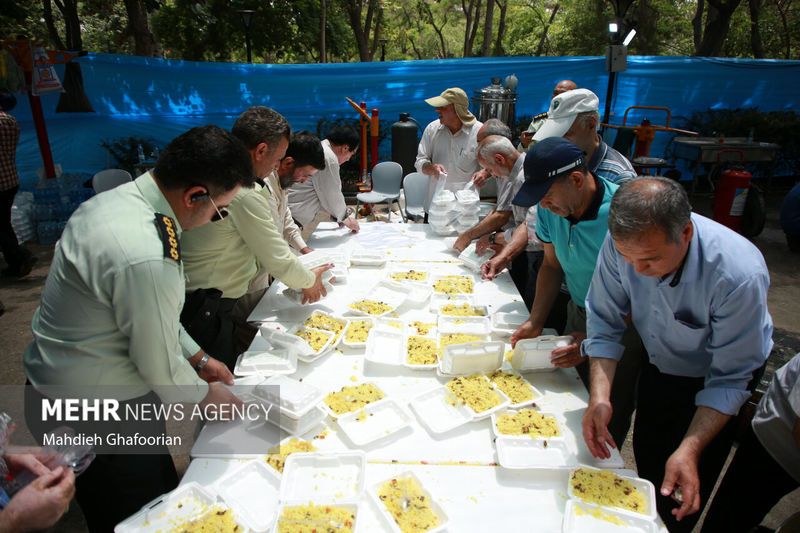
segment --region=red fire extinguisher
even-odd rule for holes
[[[727,152],[738,152],[741,158],[741,162],[732,162],[731,167],[722,173],[717,185],[713,201],[713,219],[738,232],[745,206],[752,176],[744,168],[744,154],[739,150],[724,149],[717,154],[718,164],[720,154]]]

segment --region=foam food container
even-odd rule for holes
[[[439,359],[438,355],[435,363],[427,364],[413,364],[408,362],[408,346],[409,338],[413,336],[420,337],[435,341],[438,349],[438,338],[435,334],[436,328],[432,328],[431,332],[435,335],[418,335],[416,328],[408,326],[406,330],[406,334],[403,341],[402,356],[402,364],[407,368],[415,370],[430,370],[437,369],[439,365]]]
[[[499,341],[488,341],[488,336],[486,341],[475,341],[467,343],[450,345],[444,347],[439,369],[443,376],[454,376],[469,375],[475,373],[486,373],[498,369],[503,363],[505,344]],[[442,335],[440,332],[440,346]]]
[[[528,319],[530,315],[526,313],[504,313],[499,312],[492,314],[491,320],[493,332],[500,335],[509,336],[515,331]]]
[[[308,269],[312,269],[327,264],[336,264],[336,258],[335,254],[327,250],[315,250],[307,254],[302,254],[297,257],[303,265]]]
[[[349,303],[356,303],[362,300],[370,300],[384,303],[390,306],[391,309],[379,315],[369,315],[368,313],[352,308],[348,306],[348,311],[353,314],[364,316],[382,316],[392,312],[402,305],[406,298],[406,290],[399,284],[383,280],[377,283],[362,297],[354,299]]]
[[[343,325],[342,331],[337,338],[336,337],[328,347],[329,348],[333,348],[339,344],[344,337],[344,333],[349,325],[349,319],[346,317],[338,316],[318,310],[314,310],[306,316],[306,318],[301,321],[301,325],[306,323],[305,322],[316,315],[319,315],[329,318]],[[328,330],[322,327],[306,326],[311,328],[320,329],[324,331],[328,331],[335,334],[332,330]]]
[[[481,272],[481,266],[495,255],[494,249],[489,248],[483,253],[479,255],[476,252],[476,243],[472,242],[464,251],[459,254],[459,258],[468,269],[477,272]]]
[[[589,531],[593,533],[656,533],[659,529],[654,521],[624,514],[610,508],[605,508],[577,500],[567,500],[562,528],[562,533],[580,533]],[[612,522],[612,520],[621,522],[621,524]],[[598,517],[591,513],[597,513]]]
[[[353,514],[354,518],[352,527],[352,531],[358,531],[358,521],[359,507],[358,503],[341,503],[315,499],[311,498],[311,503],[318,505],[329,505],[348,510]],[[271,533],[278,533],[279,531],[280,518],[282,515],[285,508],[306,505],[310,502],[307,498],[305,501],[300,501],[291,503],[282,503],[278,508],[276,515],[277,517]],[[322,530],[317,527],[318,532]]]
[[[432,433],[439,434],[452,430],[473,420],[473,412],[467,405],[451,405],[447,400],[450,396],[449,391],[443,385],[420,395],[410,402],[410,405],[420,420]]]
[[[449,304],[461,305],[464,304],[473,305],[474,297],[470,294],[459,294],[451,295],[439,293],[433,293],[430,298],[431,305],[430,306],[432,312],[439,313],[442,306]]]
[[[569,345],[574,339],[570,336],[561,336],[544,335],[531,339],[525,339],[518,341],[515,347],[511,365],[515,369],[521,371],[551,371],[557,368],[551,364],[551,352],[557,348]]]
[[[364,348],[366,345],[366,340],[363,342],[346,342],[346,336],[347,330],[345,330],[345,334],[341,340],[341,344],[349,348]],[[355,317],[349,319],[349,323],[348,328],[355,322],[367,322],[371,323],[374,329],[375,323],[375,319],[371,317]]]
[[[315,502],[358,503],[364,488],[364,472],[366,465],[365,452],[357,451],[337,453],[306,453],[289,455],[285,463],[280,490],[280,500],[285,504],[293,503],[305,504],[310,501]]]
[[[545,416],[556,419],[561,435],[554,437],[548,437],[543,439],[538,437],[533,437],[526,435],[513,435],[500,433],[497,427],[497,421],[501,415],[508,414],[513,414],[519,409],[512,409],[508,408],[501,411],[494,412],[491,417],[492,427],[492,431],[495,437],[499,438],[508,439],[528,441],[533,440],[557,440],[564,441],[566,437],[564,437],[566,425],[565,421],[559,416],[551,412],[544,412],[537,409],[533,409],[543,416]]]
[[[502,467],[510,469],[565,469],[573,467],[575,463],[573,455],[564,439],[526,439],[496,438],[495,443],[498,456],[498,461]]]
[[[299,419],[308,413],[324,399],[325,393],[313,386],[299,381],[288,376],[278,375],[269,378],[254,389],[253,395],[267,402],[280,407],[282,414],[294,419]],[[279,387],[279,394],[275,393],[275,387]]]
[[[467,273],[463,273],[461,274],[451,274],[453,275],[443,274],[433,275],[431,279],[431,285],[433,285],[438,281],[447,281],[453,278],[451,276],[457,276],[461,278],[468,278],[472,280],[473,284],[473,292],[461,292],[455,293],[450,295],[444,294],[446,296],[461,295],[461,294],[472,295],[474,294],[474,288],[477,283],[473,276]],[[434,292],[434,294],[442,294],[444,293],[438,293]]]
[[[390,436],[409,425],[408,414],[391,398],[384,399],[368,404],[361,410],[343,415],[337,416],[337,423],[353,444],[357,446],[363,446]]]
[[[385,264],[387,260],[387,257],[385,252],[379,250],[367,249],[358,249],[350,251],[350,264],[354,266],[380,266]]]
[[[299,304],[297,305],[302,305],[303,295],[302,289],[297,290],[290,288],[286,288],[282,293],[285,297],[289,299],[293,302]],[[323,296],[322,298],[329,296],[334,289],[332,284],[327,281],[323,280],[323,286],[328,296]]]
[[[512,369],[508,369],[507,367],[504,369],[500,368],[504,372],[518,376],[523,381],[530,387],[534,395],[534,399],[526,400],[521,402],[509,404],[509,408],[513,409],[524,408],[530,408],[532,403],[539,401],[543,396],[543,394],[520,374]],[[487,375],[488,378],[488,372]]]
[[[369,333],[366,345],[366,352],[365,357],[368,361],[379,364],[399,366],[403,364],[405,353],[405,337],[401,330],[395,328],[381,329],[375,326]]]
[[[403,285],[421,283],[428,285],[430,284],[431,276],[430,270],[428,267],[416,265],[392,264],[387,273],[386,278],[390,281],[403,284]],[[420,273],[424,273],[426,276],[424,280],[417,280],[399,279],[397,280],[391,277],[394,274],[400,274],[408,272],[412,270]]]
[[[247,462],[215,483],[216,491],[233,510],[242,523],[254,531],[268,531],[272,525],[276,516],[281,480],[280,474],[260,459]]]
[[[416,475],[412,471],[407,471],[375,484],[368,488],[369,495],[384,520],[385,524],[392,533],[402,533],[394,518],[382,501],[379,496],[379,491],[384,483],[393,479],[398,479],[411,478],[420,488],[432,511],[438,520],[438,525],[435,527],[426,531],[425,533],[438,533],[446,529],[448,521],[448,516],[439,504],[437,500],[429,493]]]
[[[297,348],[290,345],[281,346],[272,344],[260,334],[257,334],[246,351],[237,358],[234,374],[242,376],[257,375],[292,374],[297,370]]]
[[[645,503],[645,509],[640,513],[616,507],[610,507],[600,506],[604,509],[611,509],[623,514],[630,516],[647,517],[651,519],[655,519],[657,515],[655,492],[653,484],[649,480],[613,473],[618,477],[626,480],[644,495]],[[568,478],[567,487],[569,497],[576,500],[582,501],[579,495],[575,493]],[[573,469],[570,475],[570,480],[574,471],[581,468],[598,472],[603,470],[594,467],[583,465],[578,465],[578,467]]]
[[[446,315],[440,315],[438,319],[438,329],[441,334],[456,333],[460,333],[478,335],[489,335],[492,331],[490,319],[484,316],[480,317],[476,316],[463,316],[465,317]]]
[[[291,418],[284,413],[272,408],[270,412],[267,421],[271,424],[278,427],[292,435],[302,435],[315,427],[324,420],[327,414],[321,407],[315,407],[298,419]]]

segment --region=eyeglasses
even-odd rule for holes
[[[221,220],[228,216],[229,213],[226,208],[219,209],[213,200],[209,194],[208,198],[212,205],[216,211],[216,214],[212,216],[211,221],[214,222]]]

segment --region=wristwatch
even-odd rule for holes
[[[489,244],[493,244],[492,245],[496,244],[495,240],[496,234],[496,232],[494,232],[489,235],[488,240]]]
[[[199,362],[196,364],[195,369],[198,373],[206,366],[210,358],[210,356],[206,353],[205,353]]]

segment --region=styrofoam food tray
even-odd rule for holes
[[[373,385],[383,392],[383,398],[370,403],[376,403],[385,399],[387,396],[384,390],[375,383],[370,381],[355,383],[349,385],[345,385],[338,390],[332,392],[334,393],[339,392],[345,387],[356,387],[362,385],[371,384]],[[341,416],[346,416],[351,413],[360,411],[360,409],[356,411],[350,411],[346,413],[338,414],[333,411],[324,401],[321,403],[321,407],[333,420]]]
[[[632,516],[647,517],[655,519],[657,515],[655,492],[653,484],[648,480],[640,478],[622,475],[612,471],[618,477],[626,480],[644,495],[646,508],[640,513],[620,508],[601,506],[603,508],[612,509],[620,513]],[[585,465],[578,465],[577,468],[573,468],[569,478],[571,479],[573,472],[581,468],[598,472],[605,470]],[[570,498],[583,501],[578,494],[574,493],[573,489],[568,479],[567,486],[568,493]]]
[[[349,269],[345,266],[337,266],[332,268],[327,272],[330,272],[332,276],[330,283],[335,284],[346,284],[349,279]]]
[[[387,317],[378,317],[374,319],[375,327],[378,331],[397,332],[403,332],[405,327],[405,322],[399,318],[391,317]]]
[[[345,509],[351,512],[354,517],[351,531],[357,531],[359,508],[359,503],[340,503],[316,499],[306,499],[305,501],[301,501],[290,503],[281,503],[277,510],[275,524],[272,530],[272,533],[278,533],[279,531],[280,518],[285,508],[306,505],[310,503],[317,505],[329,505]]]
[[[389,267],[386,274],[386,279],[393,282],[403,284],[403,285],[411,283],[420,283],[430,285],[431,275],[430,268],[423,266],[413,265],[415,266],[408,266],[396,263],[392,263]],[[412,280],[402,279],[396,280],[391,277],[394,274],[406,273],[412,270],[416,272],[425,273],[426,275],[425,280]]]
[[[498,456],[498,461],[502,467],[510,469],[566,469],[573,468],[576,463],[572,452],[564,439],[517,439],[504,437],[495,439],[495,445]]]
[[[483,341],[471,341],[467,343],[449,345],[444,347],[438,370],[441,376],[461,376],[476,373],[486,373],[500,368],[503,362],[504,357],[505,343],[498,341],[489,341],[487,336],[483,336]],[[440,347],[443,334],[440,331],[439,338]]]
[[[327,330],[322,330],[305,326],[302,323],[290,329],[290,334],[298,338],[306,348],[306,349],[298,353],[298,360],[308,363],[312,362],[328,352],[335,344],[335,333]],[[318,331],[327,334],[329,337],[324,345],[319,350],[315,351],[308,342],[296,335],[294,335],[302,329],[306,329],[314,331]]]
[[[303,265],[308,269],[312,269],[321,266],[329,264],[335,264],[336,255],[342,255],[340,254],[335,254],[327,250],[314,250],[314,251],[304,254],[299,255],[298,258]]]
[[[280,407],[281,413],[293,419],[299,419],[308,413],[324,399],[325,393],[313,386],[284,375],[269,377],[252,391],[255,396],[269,403]],[[279,386],[279,395],[274,394],[273,389]]]
[[[521,409],[511,409],[509,405],[509,408],[492,413],[491,417],[492,427],[492,431],[495,437],[499,438],[519,440],[540,440],[543,438],[533,437],[526,435],[512,435],[500,433],[497,427],[497,419],[504,414],[513,413]],[[533,409],[543,416],[554,418],[557,422],[560,433],[560,435],[555,437],[548,437],[542,440],[565,440],[564,433],[564,429],[566,426],[565,420],[561,417],[551,412],[540,411],[537,409]]]
[[[364,249],[356,249],[350,251],[350,265],[357,266],[379,266],[384,265],[387,261],[387,257],[385,252],[380,250]]]
[[[455,192],[455,198],[460,204],[464,204],[470,206],[474,203],[476,208],[480,202],[479,194],[474,191],[467,188]]]
[[[502,366],[499,370],[511,374],[515,375],[522,379],[532,390],[534,395],[533,399],[522,401],[523,402],[511,403],[509,406],[510,409],[526,408],[530,408],[533,403],[542,398],[543,394],[519,373],[512,369],[507,367],[502,369]]]
[[[274,409],[270,411],[267,421],[271,424],[278,427],[292,435],[302,435],[316,426],[326,418],[327,414],[321,407],[315,407],[306,414],[298,419],[291,418],[280,412]]]
[[[338,416],[336,422],[354,445],[363,446],[382,439],[394,434],[409,425],[408,414],[391,398],[384,399],[368,404],[364,408],[354,412]],[[359,420],[362,410],[364,411],[365,419]]]
[[[345,334],[341,340],[341,344],[349,348],[362,348],[366,347],[366,340],[363,342],[346,342],[346,334],[347,330],[345,330]],[[351,326],[355,322],[361,322],[363,321],[371,323],[373,328],[375,324],[375,319],[371,317],[367,316],[368,317],[361,317],[353,318],[349,319]]]
[[[571,499],[567,501],[562,527],[562,533],[581,533],[589,531],[593,533],[656,533],[659,529],[654,521],[643,517],[632,516],[618,512],[614,509],[602,507],[589,503]],[[611,516],[613,520],[621,522],[621,524],[616,524],[611,521],[596,517],[591,512],[598,512]]]
[[[491,315],[492,331],[495,333],[501,335],[509,336],[520,327],[523,323],[529,319],[530,315],[527,313],[516,312],[518,313],[507,313],[497,312]]]
[[[416,329],[409,327],[403,341],[402,360],[402,364],[407,368],[415,370],[434,370],[438,368],[439,364],[439,356],[437,356],[436,362],[429,364],[413,364],[408,362],[408,344],[410,337],[415,336],[422,337],[433,341],[437,343],[437,350],[438,348],[438,338],[429,336],[418,335],[415,333],[407,333],[410,331],[416,331]]]
[[[219,502],[196,482],[190,482],[179,486],[172,491],[155,499],[143,506],[141,510],[116,525],[114,532],[119,533],[153,533],[171,530],[179,523],[202,519],[214,505],[227,510],[227,505]],[[240,519],[234,512],[234,517],[238,523]]]
[[[447,515],[438,502],[424,486],[417,476],[412,471],[407,471],[377,483],[368,489],[369,495],[373,502],[383,518],[386,525],[390,528],[393,533],[403,533],[388,509],[383,503],[379,496],[379,491],[384,483],[393,479],[411,478],[420,488],[438,521],[438,525],[433,528],[426,530],[426,533],[438,533],[445,529],[449,519]]]
[[[264,381],[264,376],[256,375],[252,375],[236,378],[235,377],[233,385],[229,385],[222,383],[223,386],[227,388],[245,402],[242,396],[253,398],[252,393],[254,387]]]
[[[477,413],[467,406],[470,411],[473,415],[473,420],[481,420],[489,417],[496,412],[505,409],[510,405],[510,401],[506,395],[492,383],[483,375],[482,377],[488,382],[489,382],[494,392],[497,394],[501,401],[498,405],[484,411]],[[454,376],[457,377],[464,377],[462,376]]]
[[[514,369],[524,372],[529,371],[551,371],[557,368],[551,363],[551,352],[557,348],[569,345],[574,339],[570,336],[557,336],[543,335],[532,339],[524,339],[517,342],[513,354],[511,365]]]
[[[280,490],[280,500],[284,503],[303,503],[320,501],[346,503],[358,503],[364,488],[364,472],[366,464],[365,454],[361,450],[337,453],[306,453],[289,455],[285,463]]]
[[[428,214],[428,220],[429,224],[439,225],[443,225],[450,224],[456,219],[457,219],[460,213],[458,210],[452,209],[447,210],[443,210],[439,212],[435,212],[431,211]]]
[[[432,312],[439,313],[440,308],[444,305],[451,304],[459,305],[464,304],[472,305],[474,300],[473,296],[470,294],[462,294],[450,295],[439,293],[432,293],[430,300],[431,304],[430,307]]]
[[[439,386],[418,396],[409,403],[420,420],[432,433],[439,434],[452,430],[473,420],[473,412],[467,405],[452,405],[446,401],[450,396],[450,392],[443,386]]]
[[[423,306],[427,304],[433,292],[432,288],[428,283],[408,282],[402,285],[407,288],[406,300],[409,304],[417,306]]]
[[[344,326],[341,333],[333,341],[327,348],[334,348],[339,344],[344,337],[344,333],[349,325],[349,320],[347,317],[339,316],[319,310],[313,310],[301,321],[301,325],[305,324],[306,321],[316,315],[320,315],[327,317],[336,321]],[[336,334],[332,330],[328,330],[323,328],[314,328],[317,329],[321,329]],[[306,326],[310,328],[314,326]]]
[[[258,375],[291,374],[297,370],[297,349],[293,346],[275,346],[258,333],[246,351],[238,356],[233,373],[240,376]]]
[[[398,366],[403,364],[405,353],[405,336],[401,330],[396,330],[396,328],[382,329],[375,327],[369,333],[366,345],[365,359],[371,362],[379,364]]]
[[[439,315],[437,327],[440,333],[444,334],[455,333],[459,333],[479,335],[489,335],[492,331],[490,319],[484,316],[467,316],[463,317],[448,315]]]
[[[464,251],[459,254],[459,258],[468,269],[479,273],[483,264],[485,263],[495,255],[495,251],[488,247],[482,254],[478,255],[476,252],[476,243],[472,242]]]
[[[473,295],[474,293],[474,288],[477,283],[473,275],[466,273],[461,273],[457,274],[438,274],[431,276],[431,286],[434,286],[436,282],[441,281],[447,281],[451,280],[455,276],[462,278],[467,278],[471,280],[473,284],[473,291],[469,292],[461,291],[453,294],[456,295],[462,294]],[[444,293],[437,293],[434,289],[434,294],[446,294]]]
[[[381,280],[372,287],[366,294],[361,297],[353,299],[350,303],[356,303],[362,300],[369,300],[381,302],[387,304],[391,309],[379,315],[371,315],[365,312],[352,308],[348,306],[348,313],[364,316],[382,316],[392,312],[402,305],[406,298],[406,290],[399,284],[385,280]]]
[[[246,526],[254,531],[267,532],[273,524],[276,516],[280,491],[281,477],[277,471],[260,460],[253,460],[245,463],[220,479],[214,485],[217,492],[233,510],[237,518]]]
[[[453,192],[446,189],[442,189],[433,196],[431,202],[431,207],[443,207],[441,206],[449,207],[455,199],[455,196]]]

